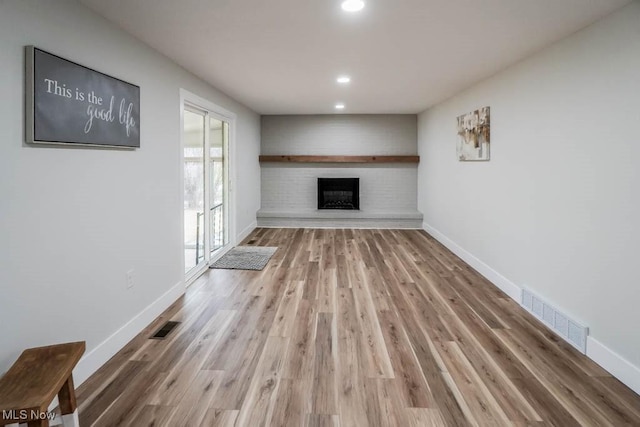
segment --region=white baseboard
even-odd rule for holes
[[[614,376],[638,394],[640,394],[640,369],[591,336],[587,336],[587,356]]]
[[[120,350],[133,338],[153,321],[185,292],[185,285],[183,281],[180,281],[157,299],[104,341],[90,351],[80,360],[73,373],[76,388],[87,379]]]
[[[257,221],[254,221],[237,235],[237,244],[241,243],[245,238],[249,236],[252,231],[256,228],[257,228]]]
[[[591,336],[587,336],[586,356],[605,369],[612,375],[640,395],[640,369]],[[459,257],[499,288],[520,305],[522,306],[521,296],[522,290],[519,286],[510,281],[482,261],[450,239],[439,231],[423,222],[423,229]]]
[[[423,229],[455,254],[462,259],[509,296],[519,304],[521,304],[522,287],[521,288],[463,248],[436,229],[423,222]]]

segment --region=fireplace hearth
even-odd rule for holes
[[[318,178],[318,209],[359,210],[359,178]]]

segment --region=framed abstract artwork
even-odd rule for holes
[[[457,154],[459,161],[486,161],[490,160],[490,107],[487,106],[466,114],[462,115],[457,118],[457,133],[458,137],[457,146]]]

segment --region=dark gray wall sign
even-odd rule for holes
[[[26,105],[27,143],[77,144],[91,146],[103,146],[133,148],[140,148],[140,91],[139,87],[64,59],[28,45],[26,49],[27,92]]]

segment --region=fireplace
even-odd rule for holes
[[[332,209],[359,210],[359,178],[318,178],[318,209]]]

